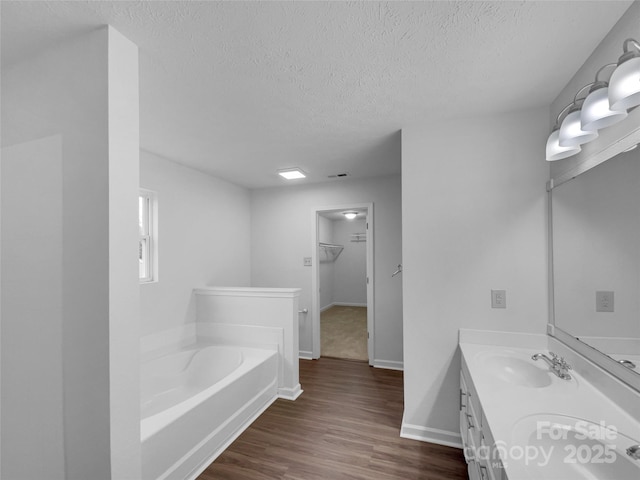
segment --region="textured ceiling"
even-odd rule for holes
[[[140,47],[141,115],[141,148],[250,188],[284,185],[275,170],[298,165],[310,175],[303,182],[331,181],[326,176],[347,171],[353,178],[400,173],[400,129],[405,125],[445,117],[472,116],[549,104],[632,2],[628,1],[426,2],[220,2],[172,1],[2,2],[2,69],[53,43],[103,24],[111,24]]]

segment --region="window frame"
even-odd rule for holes
[[[139,251],[138,258],[140,263],[143,259],[141,257],[142,242],[146,245],[145,266],[145,275],[141,277],[139,268],[139,280],[141,284],[146,283],[153,283],[158,281],[158,265],[157,258],[158,246],[157,223],[157,193],[150,190],[140,189],[138,201],[139,217]],[[140,199],[144,199],[144,205],[141,210]],[[144,218],[142,224],[140,220],[141,213]]]

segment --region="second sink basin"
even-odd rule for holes
[[[568,416],[552,414],[537,414],[522,418],[513,426],[510,452],[523,453],[514,466],[521,471],[516,478],[542,478],[567,480],[580,479],[636,480],[640,478],[640,460],[634,460],[626,453],[626,449],[638,443],[639,439],[633,439],[617,431],[616,427]]]

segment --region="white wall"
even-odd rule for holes
[[[544,147],[548,133],[547,127],[548,109],[541,109],[479,118],[460,119],[407,127],[402,131],[403,291],[404,310],[405,404],[403,433],[441,442],[459,443],[458,394],[460,362],[457,346],[459,328],[466,328],[544,333],[547,320],[546,183],[549,171],[544,158]],[[507,309],[491,309],[490,289],[506,289]]]
[[[311,268],[303,266],[303,257],[310,257],[314,243],[313,226],[315,219],[315,209],[340,205],[373,202],[375,215],[375,241],[374,266],[376,274],[375,295],[375,350],[377,359],[395,362],[402,362],[402,298],[401,281],[399,277],[391,278],[391,274],[402,260],[401,239],[401,185],[399,176],[356,180],[341,180],[319,184],[255,190],[251,192],[252,219],[251,246],[251,282],[253,286],[278,287],[301,287],[300,308],[311,308]],[[300,350],[310,352],[312,348],[311,312],[300,319]]]
[[[139,407],[139,371],[130,367],[139,363],[137,264],[136,206],[138,175],[138,107],[137,48],[111,28],[101,28],[66,39],[34,57],[26,58],[2,71],[2,142],[5,147],[56,135],[61,139],[61,183],[50,187],[62,193],[61,225],[62,229],[61,256],[49,260],[63,266],[61,273],[62,327],[60,339],[53,338],[47,353],[37,352],[42,375],[58,386],[55,350],[60,349],[62,365],[62,388],[53,388],[50,396],[45,386],[30,375],[23,375],[19,386],[10,395],[37,387],[42,409],[56,408],[63,421],[65,478],[140,478]],[[44,457],[31,450],[29,472],[15,474],[7,453],[21,437],[8,433],[2,421],[3,477],[18,478],[49,466],[43,463],[54,451]],[[34,351],[33,342],[15,332],[17,336],[3,335],[2,341],[13,348]],[[55,329],[55,314],[53,326],[46,316],[29,325],[36,333],[41,329]],[[3,331],[7,333],[25,319],[2,315]],[[33,297],[32,312],[46,309],[52,296]],[[49,286],[35,275],[30,288],[45,289]],[[25,194],[36,195],[29,183],[20,185]],[[46,470],[45,478],[54,478],[61,472]],[[59,201],[58,194],[47,189],[53,203]],[[57,395],[63,393],[63,410],[59,411]],[[30,442],[19,447],[30,451]],[[7,387],[2,387],[3,395],[7,400]],[[9,414],[3,401],[3,416]],[[2,176],[5,184],[12,179]],[[53,426],[43,426],[45,432]]]
[[[2,225],[1,200],[2,190],[1,186],[2,182],[2,150],[0,147],[0,364],[2,357],[2,333],[1,335],[2,327],[2,273]],[[2,471],[2,450],[3,452],[2,443],[2,399],[2,382],[1,363],[0,366],[0,476]]]
[[[195,299],[193,295],[193,288],[207,286],[248,286],[250,279],[250,196],[248,190],[144,151],[141,155],[140,187],[157,192],[158,206],[158,246],[159,282],[140,285],[142,335],[147,335],[195,321]]]
[[[352,242],[352,234],[366,232],[366,219],[355,219],[353,220],[334,220],[334,243],[345,246],[343,250],[335,262],[335,266],[333,274],[333,302],[340,304],[367,305],[366,280],[366,242]]]
[[[65,477],[64,458],[62,351],[62,142],[61,136],[54,136],[2,149],[1,219],[2,223],[2,272],[1,305],[3,324],[1,375],[4,394],[2,408],[3,465],[2,476],[6,478],[42,478],[61,479]],[[45,391],[47,402],[41,401]]]
[[[138,47],[114,29],[108,27],[108,126],[108,194],[109,336],[109,385],[111,478],[135,478],[141,471],[139,371],[130,367],[140,363],[140,310],[138,248],[138,208],[140,133],[138,59]]]
[[[321,215],[319,216],[318,233],[319,242],[326,243],[334,243],[334,221]]]

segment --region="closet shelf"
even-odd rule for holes
[[[319,245],[319,262],[321,263],[334,262],[338,257],[342,251],[344,247],[343,245],[339,245],[320,242]]]

